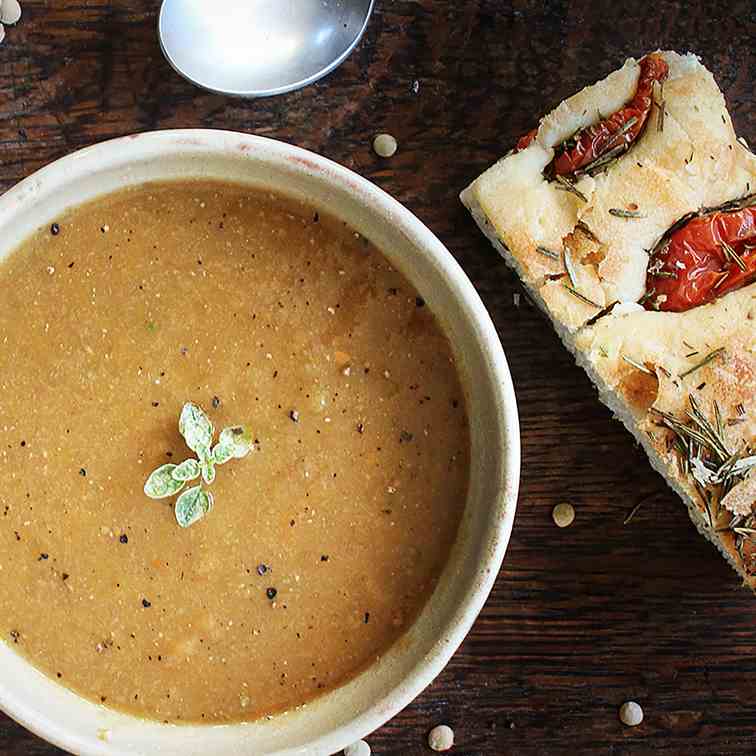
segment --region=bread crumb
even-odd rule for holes
[[[440,752],[444,752],[450,750],[454,744],[454,732],[448,725],[440,725],[433,728],[428,735],[428,742],[429,746],[433,751]]]

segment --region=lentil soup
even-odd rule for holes
[[[154,720],[218,723],[249,720],[293,707],[347,681],[380,657],[409,628],[433,590],[453,545],[466,498],[469,470],[469,434],[464,399],[450,346],[425,302],[374,246],[337,220],[290,199],[222,182],[183,182],[144,185],[84,204],[39,231],[0,264],[0,430],[0,636],[41,670],[90,700]],[[202,406],[217,428],[244,422],[253,431],[253,453],[217,468],[213,511],[187,529],[178,526],[171,499],[151,501],[142,488],[154,468],[190,457],[176,421],[188,400]]]

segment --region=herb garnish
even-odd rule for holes
[[[733,262],[739,267],[741,271],[747,271],[747,267],[746,264],[740,255],[734,250],[732,246],[725,241],[723,239],[720,244],[727,259]]]
[[[638,362],[631,358],[623,354],[621,359],[636,369],[644,373],[654,377],[657,375],[655,373],[643,364]]]
[[[721,347],[716,349],[705,356],[701,361],[679,375],[680,378],[682,379],[693,373],[708,364],[718,356],[725,352],[725,347]]]
[[[639,219],[647,217],[646,215],[639,211],[635,211],[627,210],[619,208],[609,208],[608,212],[612,215],[616,217],[630,219]]]
[[[558,253],[540,245],[536,246],[536,251],[545,256],[555,260],[559,260],[559,253]]]
[[[579,292],[571,286],[567,284],[563,284],[564,288],[570,293],[578,299],[591,306],[601,309],[600,305],[599,305],[590,299]]]
[[[756,514],[733,514],[721,505],[722,499],[756,467],[756,455],[746,447],[736,451],[731,451],[725,438],[721,414],[717,401],[713,403],[713,422],[704,415],[692,393],[689,397],[690,408],[686,412],[688,419],[687,423],[666,412],[652,408],[652,412],[660,416],[663,424],[676,435],[672,446],[680,457],[683,472],[692,476],[703,503],[709,527],[719,533],[729,531],[734,534],[736,549],[747,570],[751,571],[752,565],[745,565],[743,550],[746,540],[756,544]]]
[[[588,198],[576,187],[574,183],[564,176],[560,175],[556,175],[555,180],[557,184],[556,188],[565,190],[575,195],[584,202],[588,203]]]
[[[163,499],[179,493],[187,483],[201,477],[208,486],[214,481],[216,473],[215,467],[235,458],[244,458],[252,449],[252,434],[243,426],[234,426],[223,429],[220,433],[218,443],[213,447],[214,426],[201,407],[187,402],[182,409],[179,421],[179,430],[191,450],[195,452],[198,458],[188,458],[180,464],[164,464],[154,470],[147,480],[144,487],[145,494],[152,499]],[[179,526],[186,528],[201,519],[213,509],[214,497],[199,484],[188,489],[179,496],[175,504],[175,515]]]

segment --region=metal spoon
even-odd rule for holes
[[[288,92],[315,82],[342,63],[360,40],[372,12],[374,0],[163,0],[159,16],[158,29],[162,49],[167,59],[176,71],[194,84],[214,92],[243,97],[260,97]]]

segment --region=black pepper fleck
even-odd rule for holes
[[[146,599],[142,599],[142,605],[144,608],[148,608],[151,607],[151,602]]]
[[[416,305],[419,309],[425,306],[425,301],[422,297],[418,296],[415,300]]]
[[[68,580],[70,576],[69,575],[68,573],[62,573],[61,577],[63,581],[64,581]]]
[[[325,562],[329,561],[329,556],[327,555],[321,555],[320,560],[321,562]]]
[[[21,448],[26,446],[26,442],[27,441],[23,440],[20,443]]]
[[[52,224],[50,228],[51,234],[55,236],[59,234],[60,232],[60,227],[58,223],[52,223]]]
[[[293,422],[298,423],[299,421],[299,412],[296,410],[291,410],[289,413],[289,417]]]
[[[11,630],[9,634],[14,643],[18,645],[20,637],[20,632],[16,630]]]
[[[273,587],[269,587],[266,591],[266,595],[269,600],[274,600],[277,595],[277,589]]]
[[[365,612],[364,615],[364,624],[369,624],[370,614],[369,612]]]
[[[159,402],[158,401],[154,401],[151,403],[154,408],[157,408],[159,406]]]
[[[87,473],[86,469],[84,468],[80,468],[79,473],[82,477],[86,477]]]
[[[38,561],[47,560],[49,559],[49,555],[46,553],[41,553],[38,559]]]

